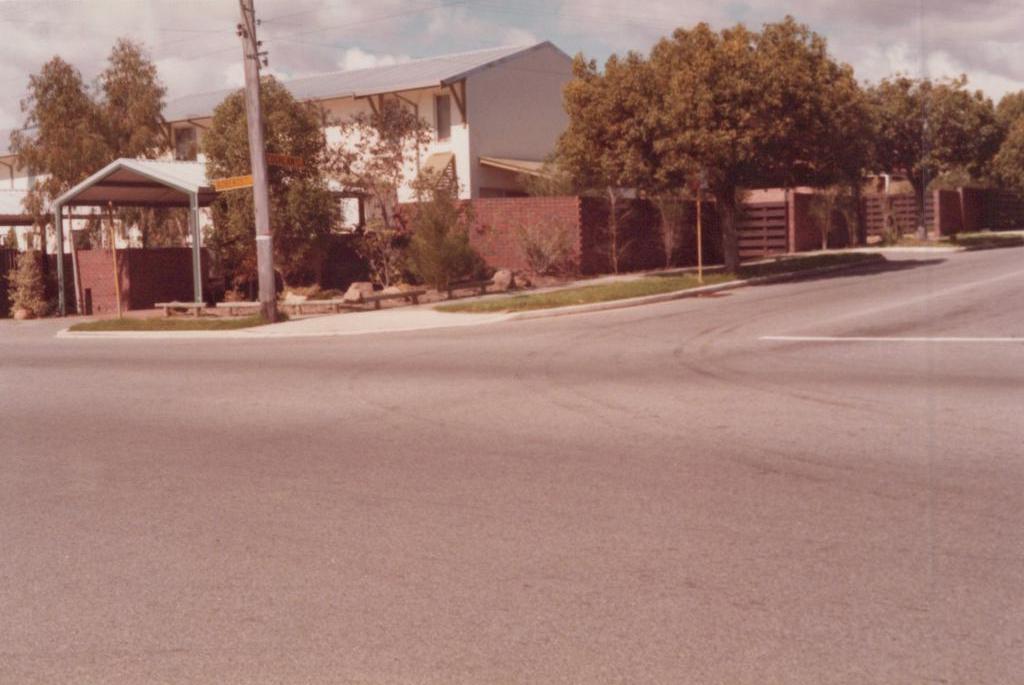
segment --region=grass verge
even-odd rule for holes
[[[150,331],[213,331],[234,330],[264,325],[267,323],[259,314],[242,318],[202,317],[156,317],[139,319],[127,318],[102,320],[79,323],[71,326],[70,330],[74,332]],[[285,320],[283,316],[280,320]]]
[[[437,307],[438,311],[468,313],[518,312],[603,302],[689,290],[700,285],[695,274],[688,272],[664,272],[632,280],[570,288],[543,293],[527,293],[463,303],[453,303]],[[705,275],[704,285],[719,284],[736,280],[793,273],[830,266],[887,261],[880,254],[835,253],[784,258],[770,262],[741,266],[738,274],[712,273]]]
[[[976,250],[1024,246],[1024,233],[1018,232],[980,232],[976,233],[961,233],[953,237],[952,243],[964,247],[969,250]]]

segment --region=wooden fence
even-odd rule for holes
[[[737,226],[739,249],[739,255],[742,260],[773,256],[786,253],[789,249],[789,211],[787,202],[772,202],[768,203],[751,203],[745,204]]]
[[[917,230],[917,214],[916,198],[911,194],[899,194],[893,195],[871,194],[863,197],[863,210],[868,236],[880,238],[886,236],[885,215],[885,208],[884,203],[888,200],[890,204],[890,210],[895,229],[900,235],[904,234],[913,233]],[[925,225],[931,228],[935,222],[934,201],[934,196],[930,193],[925,197],[924,218]]]

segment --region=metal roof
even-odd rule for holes
[[[189,207],[189,195],[197,195],[201,205],[209,204],[215,194],[206,175],[205,164],[200,162],[127,159],[123,158],[112,162],[57,198],[53,205],[69,206],[82,205],[104,206],[109,203],[119,206],[172,206]]]
[[[552,43],[547,41],[531,45],[501,47],[420,59],[391,65],[321,74],[281,82],[299,101],[313,101],[347,97],[357,97],[435,87],[454,83],[479,70],[490,67],[525,53],[545,47],[551,47],[561,53]],[[239,89],[226,89],[179,98],[168,103],[164,111],[165,118],[170,122],[211,116],[215,108],[228,96]]]

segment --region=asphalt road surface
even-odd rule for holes
[[[972,683],[1024,683],[1024,249],[920,257],[844,274],[619,311],[428,332],[309,340],[131,341],[53,339],[57,321],[0,325],[0,683]]]

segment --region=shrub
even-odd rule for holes
[[[37,252],[27,251],[19,255],[16,270],[8,274],[9,284],[9,296],[12,313],[22,309],[26,310],[31,316],[38,317],[46,315],[48,311],[48,306],[45,294],[45,286]]]
[[[355,244],[355,251],[367,264],[371,280],[376,283],[387,286],[400,282],[406,259],[405,251],[408,244],[408,237],[401,228],[390,228],[383,221],[375,220],[370,222]]]
[[[563,221],[553,219],[548,221],[520,226],[517,232],[517,239],[524,258],[532,272],[539,275],[559,275],[574,272],[574,248],[575,238],[571,225]]]
[[[484,262],[471,246],[469,240],[469,230],[474,218],[469,205],[459,205],[451,195],[443,191],[431,193],[429,201],[419,203],[412,217],[413,236],[408,249],[408,265],[411,272],[418,278],[435,289],[444,290],[450,283],[470,277],[483,275],[486,269]]]

